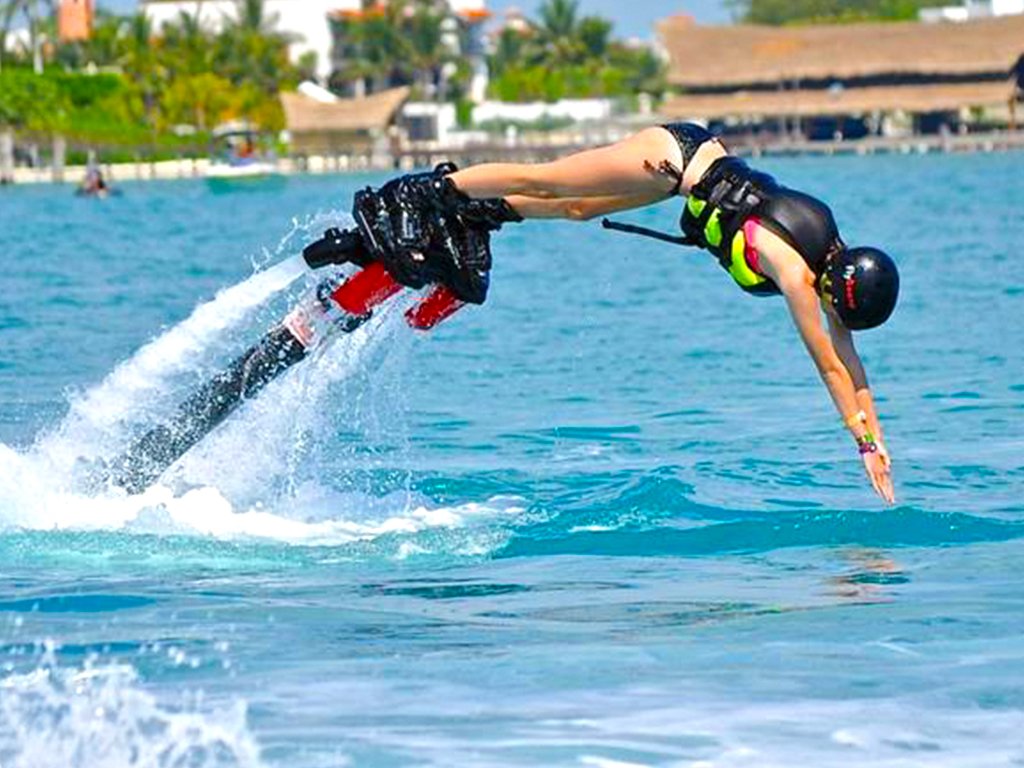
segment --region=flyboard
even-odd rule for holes
[[[301,299],[288,315],[245,352],[182,401],[168,420],[150,429],[107,465],[107,480],[131,494],[141,493],[158,479],[162,473],[232,414],[243,402],[259,393],[266,385],[341,334],[350,334],[370,319],[375,309],[406,288],[393,279],[382,264],[369,258],[358,230],[328,229],[324,237],[304,249],[303,256],[311,269],[349,262],[360,268],[348,278],[337,273],[321,281]],[[465,304],[444,284],[431,286],[424,297],[404,314],[408,324],[417,330],[430,330]]]

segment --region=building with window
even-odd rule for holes
[[[1024,0],[964,0],[960,4],[945,6],[924,8],[919,11],[920,20],[927,22],[960,21],[1009,15],[1024,14]]]
[[[739,26],[701,26],[684,17],[673,17],[659,23],[660,40],[670,59],[669,82],[676,92],[666,100],[661,110],[667,118],[719,122],[736,130],[765,131],[816,138],[851,137],[909,131],[925,133],[947,130],[966,130],[972,120],[1016,125],[1024,62],[1024,14],[951,23],[871,23],[783,27]]]

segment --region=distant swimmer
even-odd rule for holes
[[[869,383],[850,331],[876,327],[888,320],[898,299],[899,275],[893,260],[878,248],[845,246],[828,205],[809,195],[783,186],[730,154],[719,139],[697,124],[673,123],[644,130],[614,145],[580,152],[552,162],[537,164],[492,163],[459,170],[447,163],[430,172],[401,176],[377,190],[365,190],[355,213],[368,248],[398,282],[411,288],[442,281],[462,300],[481,304],[486,295],[490,265],[489,233],[504,224],[530,218],[562,218],[581,221],[682,196],[686,198],[681,219],[682,237],[605,220],[606,227],[709,250],[743,291],[755,295],[782,295],[799,333],[847,429],[851,432],[866,472],[876,492],[889,503],[895,502],[890,462]]]
[[[114,193],[106,181],[99,167],[90,165],[83,180],[76,193],[80,196],[84,196],[100,198],[105,198]]]

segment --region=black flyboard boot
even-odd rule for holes
[[[429,283],[445,284],[465,303],[483,304],[488,291],[491,265],[490,232],[500,229],[504,223],[521,221],[522,217],[502,198],[474,200],[457,190],[449,175],[458,169],[454,164],[444,163],[429,172],[409,174],[393,179],[378,189],[367,188],[356,194],[353,213],[368,251],[387,268],[390,274],[401,284],[417,289]]]

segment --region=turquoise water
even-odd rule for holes
[[[125,196],[101,202],[76,199],[66,187],[0,189],[0,766],[715,766],[1007,766],[1024,764],[1024,351],[1024,274],[1020,266],[1024,157],[1010,155],[776,160],[767,169],[831,201],[848,240],[886,245],[905,275],[901,307],[886,328],[859,337],[894,457],[899,505],[887,510],[875,497],[779,302],[744,298],[707,256],[578,224],[546,223],[509,228],[497,238],[492,298],[423,336],[403,328],[398,306],[277,382],[138,499],[82,489],[81,468],[110,455],[258,335],[312,282],[293,257],[312,234],[339,220],[354,189],[379,177],[290,178],[284,188],[215,195],[200,182],[124,184]],[[677,204],[631,215],[646,225],[672,227]]]

